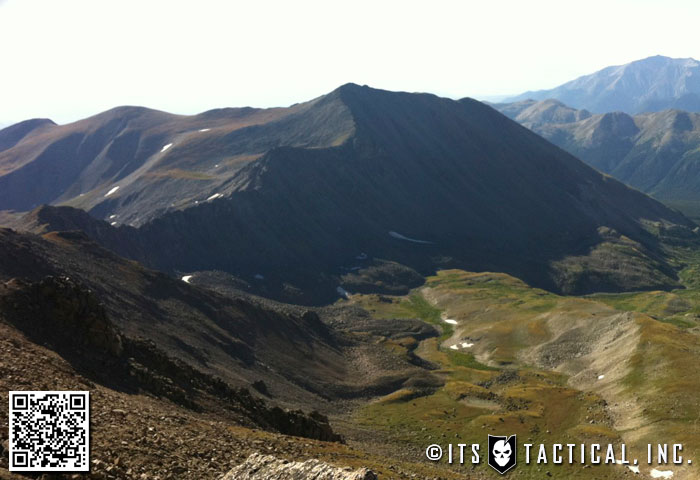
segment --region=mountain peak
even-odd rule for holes
[[[336,88],[335,91],[339,91],[340,92],[344,91],[348,91],[360,89],[370,89],[372,88],[367,85],[360,85],[353,82],[350,82],[343,84]]]
[[[117,118],[107,123],[99,116],[61,127],[30,145],[22,144],[3,154],[10,166],[25,162],[0,178],[0,208],[27,211],[42,203],[77,206],[89,212],[42,206],[24,221],[32,231],[82,230],[108,248],[162,270],[188,272],[218,269],[252,282],[264,277],[266,294],[282,299],[313,303],[336,298],[341,273],[365,265],[363,252],[388,263],[372,267],[381,272],[401,271],[401,289],[413,283],[411,272],[426,273],[449,265],[513,273],[536,285],[582,293],[589,281],[573,282],[549,268],[566,254],[578,254],[601,243],[600,227],[611,228],[642,245],[655,246],[641,219],[689,228],[686,218],[604,176],[484,104],[473,100],[456,101],[424,93],[391,92],[350,83],[313,100],[287,108],[254,111],[242,119],[174,116],[127,106],[104,115],[142,115],[136,120]],[[633,281],[608,275],[606,264],[595,264],[591,274],[613,279],[595,288],[614,289],[664,287],[675,283],[666,274],[640,276]],[[576,113],[556,102],[546,102],[537,115],[564,121]],[[647,271],[646,259],[637,268]]]
[[[11,148],[23,139],[28,136],[46,128],[56,126],[56,123],[49,119],[45,118],[34,118],[14,124],[0,130],[0,152]]]
[[[700,62],[692,58],[673,58],[660,55],[656,55],[621,65],[607,67],[589,75],[585,75],[552,89],[525,93],[507,100],[506,102],[515,102],[527,99],[541,100],[548,99],[557,99],[574,108],[585,109],[595,113],[604,113],[617,110],[632,114],[647,112],[654,112],[672,108],[694,111],[700,111]]]

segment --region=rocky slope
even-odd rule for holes
[[[207,387],[190,383],[189,375],[174,373],[178,378],[184,376],[183,385],[174,380],[173,402],[182,397],[184,405],[190,403],[188,390],[216,390],[219,380],[235,388],[259,388],[279,405],[297,408],[304,405],[324,406],[327,412],[343,408],[336,400],[368,396],[374,391],[384,391],[423,372],[406,362],[383,359],[385,352],[373,346],[359,344],[327,326],[316,311],[306,308],[288,306],[234,292],[222,295],[144,268],[132,261],[125,260],[96,245],[81,233],[51,233],[41,237],[0,228],[0,282],[14,282],[21,299],[7,303],[25,308],[19,318],[28,319],[12,323],[29,335],[43,333],[42,320],[56,317],[55,310],[62,305],[61,292],[74,292],[74,287],[58,285],[46,292],[42,286],[48,277],[58,278],[69,277],[68,286],[74,282],[93,293],[85,298],[80,294],[64,308],[70,313],[98,302],[103,305],[90,317],[102,324],[107,316],[120,335],[126,353],[114,354],[115,368],[127,368],[121,358],[143,358],[142,365],[161,365],[169,371],[169,358],[177,359],[176,371],[195,371],[218,380]],[[85,351],[69,342],[71,335],[66,334],[65,346],[56,350],[65,352],[68,359],[73,350]],[[98,351],[118,351],[106,338]],[[65,331],[91,330],[91,324],[79,324]],[[41,318],[31,317],[42,305],[46,307]],[[87,369],[102,363],[88,360],[82,360]],[[394,363],[385,369],[370,367],[374,364]],[[44,301],[39,294],[50,297]]]
[[[520,95],[507,99],[507,103],[531,99],[536,100],[555,99],[577,109],[584,109],[597,113],[621,111],[631,114],[662,111],[668,109],[677,109],[700,112],[700,62],[692,58],[678,59],[661,56],[654,56],[619,66],[608,67],[592,74],[583,76],[552,89],[526,92]]]
[[[439,332],[417,320],[389,322],[371,318],[352,308],[334,306],[319,310],[281,305],[230,289],[220,294],[146,269],[135,263],[120,258],[75,232],[49,233],[41,237],[0,228],[0,400],[6,404],[8,390],[89,390],[91,394],[91,474],[76,474],[72,478],[120,479],[129,478],[192,479],[219,478],[255,452],[302,462],[313,457],[334,465],[367,466],[389,479],[417,475],[458,477],[446,468],[405,464],[399,459],[388,460],[367,447],[368,432],[348,429],[344,419],[355,406],[408,385],[430,392],[442,384],[431,365],[385,347],[382,340],[395,338],[405,342],[437,336]],[[16,480],[26,477],[7,472],[7,409],[0,412],[0,478]],[[340,423],[353,437],[353,447],[346,445],[335,427]],[[330,419],[314,409],[330,413]]]
[[[0,314],[3,320],[20,331],[33,343],[48,347],[67,361],[84,376],[112,389],[134,393],[145,393],[166,399],[195,411],[212,410],[216,411],[227,410],[229,418],[237,418],[238,422],[287,434],[333,441],[342,440],[331,429],[326,418],[317,413],[306,415],[300,411],[289,411],[268,407],[263,400],[254,396],[247,390],[233,388],[220,379],[204,373],[177,359],[169,357],[150,340],[125,337],[110,321],[104,308],[94,293],[68,277],[47,276],[37,283],[27,283],[14,279],[0,286]]]
[[[255,453],[272,454],[280,458],[294,458],[302,461],[312,456],[337,465],[367,464],[376,467],[395,465],[395,459],[390,463],[369,451],[336,442],[326,442],[265,431],[230,409],[199,411],[191,409],[145,391],[136,393],[111,388],[84,376],[54,350],[33,342],[6,321],[0,312],[0,401],[7,405],[9,390],[89,390],[91,403],[91,465],[89,474],[14,474],[8,471],[8,424],[7,409],[0,409],[0,479],[7,480],[67,478],[109,480],[137,479],[188,480],[218,479]],[[401,478],[388,473],[380,478]],[[443,472],[432,472],[431,478]],[[446,478],[459,478],[445,473]]]
[[[269,455],[252,454],[243,464],[236,467],[226,474],[219,480],[267,480],[271,479],[282,480],[377,480],[377,475],[367,469],[352,470],[345,468],[339,468],[317,460],[308,460],[304,462],[291,462],[277,459]]]
[[[674,110],[669,110],[632,116],[621,112],[592,115],[586,111],[576,110],[556,102],[557,115],[541,115],[553,108],[554,100],[540,102],[530,101],[493,105],[500,111],[596,168],[636,188],[693,217],[700,215],[700,184],[697,180],[697,165],[700,153],[700,114]]]
[[[103,245],[156,269],[183,275],[217,269],[232,274],[256,292],[294,303],[322,303],[332,301],[351,286],[391,293],[406,293],[416,277],[444,267],[505,271],[551,290],[579,293],[595,290],[666,288],[675,284],[674,275],[663,256],[656,231],[682,231],[694,227],[685,217],[599,173],[479,102],[468,100],[458,102],[430,95],[389,92],[348,84],[321,98],[285,109],[226,111],[182,118],[140,109],[119,109],[71,125],[52,128],[50,137],[40,135],[1,154],[0,166],[11,171],[0,178],[4,185],[0,208],[30,208],[41,201],[81,206],[104,223],[66,209],[39,208],[17,225],[36,232],[80,228]],[[117,130],[143,125],[135,152],[118,150],[121,161],[98,150],[62,150],[63,156],[45,156],[80,129],[79,145],[114,145],[111,135],[103,138],[93,132],[106,132],[105,121]],[[581,261],[616,235],[628,238],[640,246],[632,256],[624,249],[606,249],[606,262]],[[40,185],[46,179],[54,190],[61,184],[43,164],[67,162],[76,171],[73,177],[62,167],[66,190],[63,194]],[[580,272],[581,282],[561,283],[563,265]],[[646,274],[631,276],[610,269],[620,262]],[[222,124],[204,133],[205,120]],[[83,176],[98,169],[101,173],[89,182]]]

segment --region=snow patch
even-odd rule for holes
[[[203,128],[205,129],[200,129],[199,132],[205,132],[210,131],[210,128]]]
[[[194,276],[192,275],[188,275],[184,276],[180,279],[186,283],[190,283],[190,279]]]
[[[425,244],[432,244],[433,242],[422,240],[415,239],[407,237],[399,233],[394,231],[390,231],[389,234],[392,237],[397,239],[406,241],[414,243]]]
[[[219,198],[223,197],[223,194],[219,193],[215,193],[217,194],[211,195],[208,199],[207,197],[207,201],[210,201]]]
[[[111,195],[117,191],[120,187],[119,186],[115,186],[107,192],[104,196],[105,197],[107,197]]]
[[[455,350],[458,350],[458,346],[456,345],[452,345],[448,348]]]
[[[111,226],[115,226],[117,224],[116,220],[115,222],[111,222],[110,224]]]
[[[117,217],[117,215],[113,214],[114,215],[110,215],[109,218],[109,219],[113,219]]]
[[[348,298],[350,297],[350,293],[340,286],[339,285],[336,289],[337,293],[342,297],[347,299]]]
[[[264,276],[260,274],[255,274],[254,277],[255,280],[260,280],[258,281],[264,280]]]
[[[652,469],[650,473],[651,477],[654,478],[660,478],[669,479],[673,477],[674,473],[674,472],[669,470],[667,471],[661,471],[656,469]]]
[[[458,322],[456,320],[452,319],[444,319],[443,321],[446,323],[456,325]]]
[[[599,381],[600,380],[601,380],[605,378],[605,376],[606,375],[602,374],[597,377]]]
[[[629,470],[636,474],[640,474],[640,470],[638,466],[636,466],[626,465]],[[624,465],[622,461],[618,459],[616,459],[615,462],[618,465]]]
[[[470,343],[464,342],[461,344],[462,348],[470,348],[475,345],[473,344],[475,343]]]
[[[173,144],[171,143],[168,144],[163,146],[160,152],[164,152],[170,148]]]

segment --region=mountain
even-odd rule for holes
[[[558,100],[550,99],[539,101],[529,99],[517,102],[492,104],[496,109],[505,115],[530,129],[542,125],[550,124],[571,123],[591,117],[591,113],[586,110],[578,110],[567,106]]]
[[[495,108],[596,168],[628,184],[645,192],[692,217],[700,217],[700,183],[698,179],[700,156],[700,114],[674,110],[641,114],[633,116],[620,112],[592,115],[586,111],[579,111],[559,103],[557,109],[567,113],[545,117],[539,112],[552,110],[553,99],[537,102],[531,100],[509,104],[495,104]]]
[[[119,108],[66,126],[54,126],[0,154],[0,210],[32,210],[17,226],[39,233],[78,227],[107,247],[156,269],[181,275],[214,270],[228,272],[260,294],[298,303],[331,302],[351,284],[372,291],[407,292],[422,275],[443,267],[504,271],[551,290],[576,293],[673,287],[677,281],[660,244],[675,236],[692,237],[693,224],[682,215],[600,173],[482,103],[472,100],[455,101],[431,95],[385,91],[349,84],[317,99],[282,110],[224,109],[190,117],[180,117],[141,108]],[[67,207],[80,207],[90,212],[89,217]],[[64,208],[40,206],[44,202]]]
[[[31,119],[7,127],[0,130],[0,152],[11,148],[27,137],[42,131],[57,124],[48,119]]]
[[[117,352],[123,350],[112,331],[118,332],[122,342],[138,342],[155,345],[160,353],[148,359],[159,366],[158,356],[175,359],[187,368],[196,370],[197,375],[210,376],[235,387],[249,387],[259,380],[268,385],[267,392],[282,404],[298,406],[308,404],[332,406],[326,399],[349,398],[365,395],[373,389],[382,390],[382,382],[399,383],[412,375],[412,366],[399,362],[393,375],[383,372],[383,379],[368,373],[356,375],[359,367],[345,354],[347,348],[358,349],[355,343],[327,326],[317,311],[278,303],[231,291],[223,295],[145,268],[135,262],[121,258],[94,243],[83,232],[52,232],[42,236],[0,229],[0,283],[8,310],[0,308],[0,317],[4,317],[38,343],[56,343],[68,359],[75,353],[83,363],[88,355],[85,346],[77,347],[70,342],[84,336],[98,338],[97,351]],[[370,350],[355,352],[354,357],[368,363],[373,354]],[[88,373],[99,376],[101,371],[87,361]]]
[[[406,345],[439,335],[436,329],[417,320],[378,321],[354,309],[331,307],[320,310],[285,305],[230,290],[225,295],[184,282],[119,257],[90,241],[83,232],[53,232],[40,236],[0,228],[0,383],[4,402],[11,390],[89,390],[90,396],[91,472],[79,478],[218,478],[255,451],[303,459],[308,454],[323,460],[365,462],[381,466],[380,459],[365,443],[346,447],[334,421],[352,406],[408,386],[428,393],[443,383],[429,371],[435,367],[409,353],[393,352],[377,341],[396,339]],[[0,433],[0,478],[25,478],[8,472],[8,429]],[[0,411],[0,422],[8,424],[8,410]]]
[[[655,112],[668,109],[676,109],[700,112],[700,62],[692,58],[678,59],[661,56],[653,56],[648,58],[617,66],[610,66],[592,74],[583,76],[552,89],[547,90],[531,91],[506,99],[502,103],[512,103],[530,99],[535,100],[555,99],[577,109],[585,109],[595,113],[621,111],[631,114],[646,112]]]

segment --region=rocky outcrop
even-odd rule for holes
[[[365,468],[354,470],[334,466],[314,459],[301,462],[294,462],[275,458],[274,456],[267,456],[256,453],[250,456],[245,462],[227,473],[219,480],[378,480],[377,474]]]
[[[71,351],[83,348],[88,353],[97,352],[112,357],[119,357],[123,351],[122,338],[107,317],[105,310],[94,292],[67,276],[47,276],[37,283],[27,283],[19,279],[14,279],[3,285],[3,306],[11,312],[10,319],[33,340],[51,345],[59,350]]]

